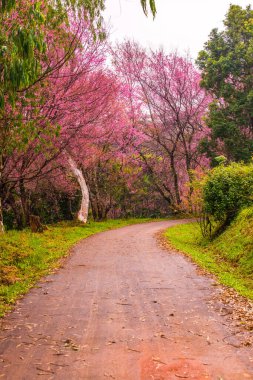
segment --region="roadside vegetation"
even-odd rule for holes
[[[240,294],[250,299],[253,299],[253,205],[242,210],[226,229],[218,236],[211,240],[202,235],[200,227],[198,223],[192,223],[183,225],[179,225],[168,229],[165,234],[171,246],[183,252],[193,259],[193,261],[209,272],[215,275],[220,282],[225,285],[234,288]]]
[[[28,229],[21,231],[11,230],[2,235],[0,241],[0,316],[3,316],[5,312],[11,309],[17,299],[28,291],[43,276],[60,267],[62,258],[67,256],[71,247],[80,240],[88,237],[96,233],[111,229],[117,228],[132,224],[149,221],[151,219],[130,219],[126,220],[110,220],[102,222],[91,222],[85,225],[77,222],[64,222],[52,225],[43,233],[33,233]]]
[[[216,275],[217,279],[222,283],[235,289],[238,293],[253,300],[253,185],[253,165],[249,164],[235,163],[227,164],[224,157],[219,157],[220,165],[210,170],[202,178],[197,180],[194,186],[194,191],[195,207],[197,211],[197,215],[198,223],[177,226],[167,230],[165,235],[173,247],[185,253],[204,269]]]

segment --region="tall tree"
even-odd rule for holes
[[[16,87],[12,89],[13,101],[9,101],[11,97],[8,93],[9,86],[4,96],[5,100],[0,113],[0,215],[1,221],[1,203],[12,188],[14,190],[20,181],[24,182],[23,191],[27,182],[39,175],[43,174],[43,168],[57,155],[55,139],[59,133],[60,125],[59,114],[63,113],[67,101],[69,107],[73,102],[73,98],[82,97],[77,89],[73,95],[73,87],[77,88],[77,81],[83,78],[98,66],[104,59],[104,43],[98,39],[95,41],[85,20],[79,20],[73,19],[70,25],[63,24],[63,30],[46,30],[47,43],[46,50],[42,55],[34,54],[41,59],[41,67],[44,71],[37,76],[34,81],[29,80],[24,88],[21,83]],[[87,92],[92,92],[93,88],[85,88]],[[59,108],[59,98],[63,99]],[[45,159],[34,160],[39,156]],[[23,197],[26,203],[26,196]]]
[[[250,6],[245,9],[237,5],[231,5],[224,21],[224,30],[220,31],[213,29],[208,40],[205,44],[204,49],[199,54],[197,62],[202,72],[202,78],[201,85],[210,92],[214,99],[210,107],[207,123],[211,130],[211,139],[202,141],[202,148],[208,152],[212,156],[223,153],[229,161],[243,161],[247,162],[251,159],[253,152],[253,11]]]
[[[39,96],[38,83],[45,87],[50,76],[66,64],[73,56],[76,49],[82,45],[82,36],[84,24],[92,32],[94,41],[104,37],[102,14],[105,7],[105,0],[46,0],[42,1],[16,0],[0,0],[0,139],[0,231],[3,230],[2,203],[3,189],[3,173],[6,157],[14,148],[18,144],[19,150],[26,149],[29,139],[34,137],[34,131],[40,135],[39,129],[32,118],[24,122],[24,114],[20,109],[27,108],[34,113],[34,108],[44,104],[45,99]],[[156,12],[154,0],[141,0],[141,5],[145,14],[148,14],[148,5],[154,17]],[[48,128],[47,132],[54,133],[54,128]]]
[[[16,147],[20,150],[24,149],[35,131],[39,133],[37,126],[31,118],[27,118],[30,112],[43,103],[44,99],[38,96],[38,83],[45,87],[48,76],[61,67],[72,57],[76,49],[80,44],[84,25],[84,21],[79,21],[77,16],[85,13],[82,2],[71,1],[72,5],[70,10],[70,2],[65,2],[43,1],[45,2],[22,0],[18,1],[0,1],[0,18],[1,22],[0,33],[0,229],[3,230],[2,209],[1,205],[3,193],[3,171],[6,156]],[[25,116],[21,110],[26,107],[28,112]],[[86,23],[90,22],[87,17]]]
[[[197,149],[199,139],[206,135],[206,128],[203,122],[203,117],[210,99],[199,85],[200,75],[192,63],[189,57],[184,58],[174,53],[168,55],[163,51],[145,51],[137,43],[128,42],[119,46],[114,53],[115,65],[129,89],[128,94],[133,114],[132,119],[136,129],[143,135],[143,139],[138,141],[136,148],[154,183],[158,192],[164,197],[172,210],[180,208],[184,191],[184,184],[192,181],[192,170],[200,166],[201,156]],[[190,201],[191,188],[187,195]]]

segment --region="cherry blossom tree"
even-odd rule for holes
[[[92,101],[90,99],[90,105],[86,104],[80,105],[86,96],[86,100],[92,93],[97,97],[96,108],[104,93],[98,96],[99,88],[95,78],[91,79],[91,73],[96,71],[104,59],[104,43],[99,40],[95,43],[92,35],[85,24],[81,27],[77,25],[79,46],[75,48],[75,53],[70,60],[53,71],[42,81],[33,86],[32,94],[21,93],[15,107],[7,106],[1,112],[1,124],[2,124],[0,144],[1,150],[1,196],[3,200],[19,187],[18,193],[25,195],[20,197],[26,204],[25,185],[36,178],[44,175],[55,167],[57,157],[80,126],[73,115],[79,113],[81,119],[81,111],[86,114],[86,123],[91,122]],[[52,47],[50,61],[58,61],[64,52],[61,48]],[[23,214],[27,216],[27,206],[21,202]],[[68,133],[65,127],[68,123]],[[27,217],[25,217],[24,223],[27,223]]]
[[[100,64],[101,54],[94,54],[105,36],[101,13],[104,8],[104,1],[46,1],[39,2],[23,0],[19,2],[6,0],[0,3],[1,30],[0,53],[0,123],[1,127],[0,146],[0,227],[3,231],[2,202],[13,197],[13,192],[17,192],[20,196],[23,213],[27,215],[27,206],[25,190],[28,184],[54,170],[59,154],[63,152],[73,170],[74,160],[69,151],[69,147],[74,135],[86,125],[90,125],[104,112],[103,105],[107,103],[107,96],[96,80],[91,84],[90,75],[85,79],[85,73],[93,71],[95,66]],[[148,11],[148,3],[153,16],[156,12],[154,0],[140,2],[146,15]],[[87,95],[87,91],[91,96],[89,102]],[[75,112],[76,118],[72,117]]]
[[[156,186],[157,190],[167,201],[172,209],[179,209],[185,192],[185,183],[192,183],[192,170],[201,165],[207,164],[207,160],[198,152],[198,144],[201,138],[208,133],[203,118],[210,100],[203,89],[199,87],[200,75],[188,56],[182,58],[175,52],[168,55],[163,51],[147,51],[134,42],[126,42],[116,48],[113,54],[115,66],[122,79],[129,88],[129,101],[133,116],[132,120],[135,126],[143,135],[142,141],[136,148]],[[190,203],[192,188],[190,184],[187,196]]]

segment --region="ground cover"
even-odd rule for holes
[[[225,232],[215,239],[210,241],[202,237],[198,224],[194,223],[178,225],[167,230],[165,235],[171,245],[175,248],[185,253],[204,269],[216,275],[217,279],[223,284],[234,288],[238,293],[253,300],[253,206],[243,210]]]

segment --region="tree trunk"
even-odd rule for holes
[[[20,207],[16,201],[14,196],[11,192],[8,197],[7,201],[11,208],[13,212],[15,221],[16,228],[20,230],[24,228],[24,217],[22,209],[20,209]]]
[[[0,235],[2,232],[3,234],[5,230],[4,229],[3,219],[2,204],[2,200],[0,195]]]
[[[46,228],[47,230],[47,228],[43,226],[40,220],[40,216],[30,215],[30,225],[31,231],[37,233],[35,232],[39,232],[42,233]]]
[[[82,197],[80,209],[78,213],[78,220],[84,223],[86,223],[88,218],[89,204],[89,193],[87,185],[84,177],[82,171],[78,168],[77,164],[69,154],[67,152],[67,158],[72,172],[76,178],[79,184],[81,189]]]
[[[28,226],[29,224],[30,217],[29,206],[29,202],[26,190],[24,185],[24,181],[21,179],[19,182],[20,196],[22,212],[23,226]]]
[[[0,235],[2,232],[3,234],[5,230],[4,229],[3,218],[2,201],[2,195],[3,197],[2,190],[2,180],[3,164],[3,158],[1,154],[0,155]]]
[[[179,190],[178,177],[177,172],[175,166],[174,156],[172,153],[170,156],[170,160],[172,172],[174,185],[174,189],[175,193],[177,206],[179,206],[181,203],[181,199]]]

